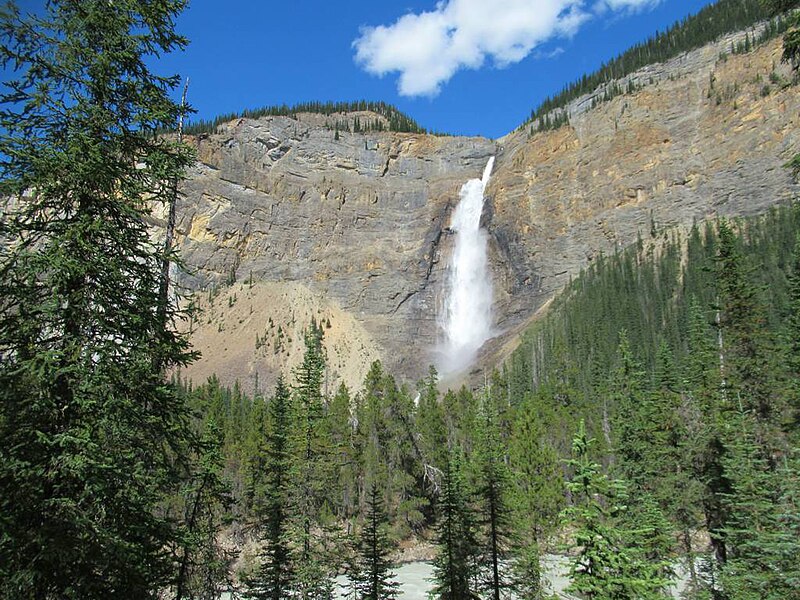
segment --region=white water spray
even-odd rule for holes
[[[485,190],[490,178],[495,158],[491,156],[484,170],[482,178],[469,180],[460,189],[460,201],[453,214],[451,229],[456,235],[453,253],[448,272],[446,298],[441,323],[444,331],[443,358],[440,370],[445,374],[459,372],[469,366],[479,349],[491,336],[492,285],[488,267],[487,247],[488,243],[486,232],[479,227],[483,207]]]

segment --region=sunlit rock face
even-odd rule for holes
[[[289,370],[301,354],[302,328],[313,318],[326,323],[330,388],[342,380],[356,386],[372,359],[378,358],[401,379],[417,380],[431,363],[439,364],[447,336],[443,318],[448,296],[448,270],[457,256],[454,214],[464,182],[480,178],[491,156],[496,158],[479,219],[487,246],[492,310],[490,336],[467,369],[490,366],[507,352],[517,332],[547,300],[600,253],[610,253],[652,233],[719,215],[756,214],[798,192],[783,164],[800,146],[800,95],[795,87],[773,86],[768,96],[761,91],[773,68],[782,79],[790,78],[777,39],[749,54],[718,58],[731,44],[730,38],[633,75],[639,90],[593,107],[590,95],[570,105],[570,124],[555,131],[532,134],[527,127],[498,140],[389,133],[339,133],[339,140],[320,114],[231,121],[214,134],[193,138],[200,161],[185,184],[179,207],[180,248],[186,267],[180,284],[205,291],[200,297],[207,302],[211,286],[225,288],[207,314],[192,325],[204,358],[183,373],[198,381],[215,371],[225,383],[258,381],[265,390],[280,369]],[[225,287],[255,282],[245,305],[245,292]],[[362,123],[377,117],[360,114]]]
[[[248,287],[229,308],[227,294],[214,301],[211,319],[198,318],[196,339],[202,341],[203,359],[183,373],[197,380],[216,372],[225,380],[253,381],[256,371],[262,388],[271,384],[278,369],[292,369],[302,350],[302,330],[312,317],[332,324],[327,330],[330,388],[340,380],[356,385],[373,359],[381,359],[389,370],[404,379],[416,379],[436,360],[435,351],[441,334],[436,320],[452,238],[446,232],[463,182],[480,175],[497,144],[484,138],[444,137],[392,133],[354,134],[325,128],[323,117],[302,114],[298,119],[282,117],[232,121],[213,134],[194,139],[200,161],[185,184],[179,208],[179,231],[182,235],[181,252],[187,267],[181,283],[196,290],[253,280],[260,285],[258,299]],[[347,329],[358,333],[339,340],[336,329],[344,322],[347,315]],[[276,352],[278,324],[284,334]],[[256,347],[256,335],[271,342]],[[200,297],[207,303],[208,291]]]

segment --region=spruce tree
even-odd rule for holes
[[[437,543],[438,549],[433,564],[433,598],[441,600],[466,600],[477,597],[473,583],[477,569],[477,542],[475,534],[475,526],[463,478],[461,462],[457,454],[450,452],[444,466],[440,497],[438,502]]]
[[[355,513],[358,502],[358,458],[354,442],[353,418],[350,393],[346,385],[342,383],[328,405],[324,424],[324,435],[328,439],[331,450],[331,464],[337,471],[339,475],[333,482],[328,496],[339,518],[346,518],[351,516]]]
[[[793,420],[796,425],[800,424],[800,233],[796,239],[792,258],[789,294],[789,312],[783,335],[783,348],[785,355],[790,384],[788,391],[789,399],[793,412]]]
[[[419,444],[426,471],[426,477],[435,484],[436,470],[441,471],[448,459],[447,444],[447,433],[442,408],[439,401],[438,384],[438,373],[434,367],[430,366],[428,375],[420,385],[418,406],[416,412],[416,421],[420,440]]]
[[[753,270],[747,265],[738,239],[729,223],[723,220],[719,225],[719,244],[716,260],[716,287],[718,294],[721,369],[728,407],[734,408],[734,397],[745,403],[745,408],[754,410],[759,422],[766,428],[780,416],[780,405],[776,405],[774,376],[779,367],[770,361],[771,354],[770,340],[765,332],[766,314],[761,298],[762,290],[754,283]]]
[[[305,333],[305,350],[302,363],[295,369],[294,411],[292,427],[292,501],[294,510],[291,536],[297,548],[294,587],[302,600],[329,598],[332,594],[332,579],[335,568],[331,561],[333,557],[327,552],[327,536],[324,531],[325,517],[330,516],[329,506],[325,502],[330,486],[331,465],[329,461],[329,447],[323,435],[324,406],[322,388],[326,362],[324,348],[322,344],[323,331],[314,319]]]
[[[726,597],[735,600],[751,598],[777,599],[794,597],[800,576],[800,522],[798,518],[797,501],[800,494],[796,456],[789,456],[781,467],[773,469],[766,460],[754,434],[755,423],[749,415],[740,412],[730,419],[730,440],[723,464],[731,482],[731,490],[723,499],[728,515],[725,532],[728,549],[728,561],[723,565],[721,580]]]
[[[202,597],[213,597],[220,594],[228,585],[228,572],[231,556],[219,545],[218,538],[224,517],[231,505],[230,486],[223,472],[222,431],[212,416],[206,416],[198,448],[199,456],[194,462],[194,470],[181,494],[183,512],[182,517],[186,527],[184,542],[179,552],[178,572],[175,588],[174,600]]]
[[[477,433],[478,437],[477,462],[477,495],[480,508],[482,536],[481,564],[483,572],[481,576],[481,589],[494,600],[499,600],[507,595],[512,585],[508,572],[507,559],[509,552],[511,513],[507,499],[509,491],[509,476],[505,458],[505,449],[501,441],[496,411],[491,398],[488,393],[481,404]]]
[[[168,94],[178,81],[152,74],[150,66],[157,57],[186,44],[174,30],[174,21],[186,2],[174,0],[144,3],[131,0],[52,0],[35,16],[22,14],[13,2],[0,8],[0,62],[8,75],[0,93],[0,198],[0,235],[5,239],[0,250],[0,490],[0,596],[19,598],[153,598],[177,579],[176,566],[169,549],[181,545],[182,535],[176,521],[157,508],[167,495],[175,495],[193,437],[183,399],[164,379],[164,372],[191,360],[186,339],[173,328],[181,315],[172,301],[164,307],[159,294],[162,250],[149,236],[145,220],[152,206],[173,200],[173,184],[191,160],[187,149],[155,133],[173,127],[181,110]]]
[[[254,480],[251,484],[254,489],[252,493],[256,501],[253,512],[258,520],[258,529],[263,538],[264,547],[259,557],[260,563],[257,573],[248,583],[249,594],[255,598],[267,600],[279,600],[287,596],[293,582],[294,559],[289,538],[289,523],[291,515],[290,496],[290,475],[291,459],[288,434],[291,405],[290,393],[284,382],[283,377],[279,376],[274,395],[268,406],[268,423],[252,475]]]
[[[388,520],[380,493],[374,482],[369,491],[365,523],[357,541],[355,569],[351,576],[358,600],[395,600],[399,584],[392,579],[394,575],[390,555],[394,547],[388,535]]]
[[[511,477],[509,500],[512,528],[513,581],[517,596],[524,599],[541,598],[543,590],[539,551],[539,540],[552,531],[563,502],[564,494],[563,477],[557,455],[543,440],[543,430],[539,414],[532,402],[526,402],[519,406],[513,424],[509,444],[509,462]]]
[[[573,472],[571,480],[567,485],[572,495],[572,505],[564,511],[564,524],[575,528],[575,545],[578,549],[570,572],[572,583],[567,590],[593,600],[613,600],[619,598],[666,598],[664,591],[667,581],[664,575],[665,562],[662,556],[656,556],[655,561],[642,554],[645,531],[652,534],[663,519],[654,519],[643,528],[636,519],[625,522],[628,497],[624,481],[609,479],[601,470],[601,466],[590,458],[590,450],[595,441],[586,435],[584,424],[582,420],[573,442],[573,458],[567,462]]]

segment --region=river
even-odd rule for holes
[[[433,573],[432,565],[427,562],[413,562],[400,565],[395,570],[395,580],[401,585],[398,600],[428,600],[428,593],[432,588],[431,580]],[[569,558],[564,556],[552,554],[547,554],[542,557],[542,572],[548,592],[563,600],[576,600],[564,591],[569,584],[568,574],[569,570]],[[684,569],[677,565],[676,570],[677,576],[675,582],[670,591],[673,598],[678,598],[685,587],[687,579]],[[347,579],[343,576],[339,576],[336,581],[339,593],[336,597],[341,600],[346,600]],[[220,600],[231,600],[230,594],[224,594]]]

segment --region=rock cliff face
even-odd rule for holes
[[[711,217],[755,214],[798,193],[783,165],[800,146],[800,97],[797,86],[788,85],[791,70],[780,62],[781,46],[778,40],[751,53],[720,58],[737,36],[732,36],[720,42],[633,75],[632,80],[643,88],[587,111],[592,99],[589,95],[571,104],[570,126],[548,133],[529,136],[527,131],[516,131],[500,141],[497,172],[488,191],[493,203],[488,225],[495,243],[495,270],[501,283],[497,301],[500,328],[511,331],[600,253],[611,253],[635,241],[638,235],[649,236],[651,228],[684,227]]]
[[[330,130],[313,114],[293,119],[282,117],[234,121],[220,128],[216,134],[196,139],[199,161],[183,190],[178,227],[183,236],[181,252],[189,271],[182,282],[196,290],[248,280],[236,297],[251,294],[250,278],[262,289],[288,286],[292,291],[283,295],[266,293],[272,306],[253,308],[263,312],[252,319],[234,315],[230,289],[197,324],[196,344],[205,357],[186,373],[196,380],[217,371],[224,380],[249,380],[258,372],[260,381],[270,384],[277,369],[291,367],[299,360],[303,329],[313,317],[336,325],[345,314],[357,332],[346,345],[328,339],[328,356],[340,357],[342,365],[355,360],[363,369],[334,368],[330,378],[358,385],[372,359],[381,358],[392,371],[409,377],[422,373],[432,361],[437,340],[436,309],[442,282],[448,216],[466,179],[479,176],[489,157],[496,153],[496,144],[488,139],[425,136],[389,133],[355,134]],[[269,345],[256,348],[255,336],[267,334]],[[278,325],[285,336],[276,352]],[[249,352],[231,352],[231,346],[249,347]],[[268,356],[258,357],[264,347]]]
[[[719,59],[731,40],[727,40],[633,75],[639,90],[593,108],[590,95],[570,105],[571,124],[553,132],[533,134],[524,128],[499,140],[406,134],[333,132],[319,114],[234,121],[194,140],[200,161],[183,188],[178,229],[186,271],[180,282],[195,290],[207,310],[193,326],[195,344],[205,356],[185,374],[197,381],[216,371],[225,382],[258,380],[269,387],[278,371],[290,369],[301,357],[302,329],[314,318],[326,326],[331,385],[340,380],[357,386],[371,360],[379,357],[393,373],[412,380],[422,376],[435,355],[439,331],[437,319],[452,240],[447,228],[462,183],[480,175],[490,155],[498,155],[483,219],[490,233],[498,338],[486,348],[492,355],[566,282],[597,255],[626,245],[655,227],[680,226],[712,216],[756,213],[798,191],[781,165],[799,145],[797,86],[783,86],[790,73],[781,63],[778,41],[748,54]],[[332,116],[370,121],[375,115]]]

